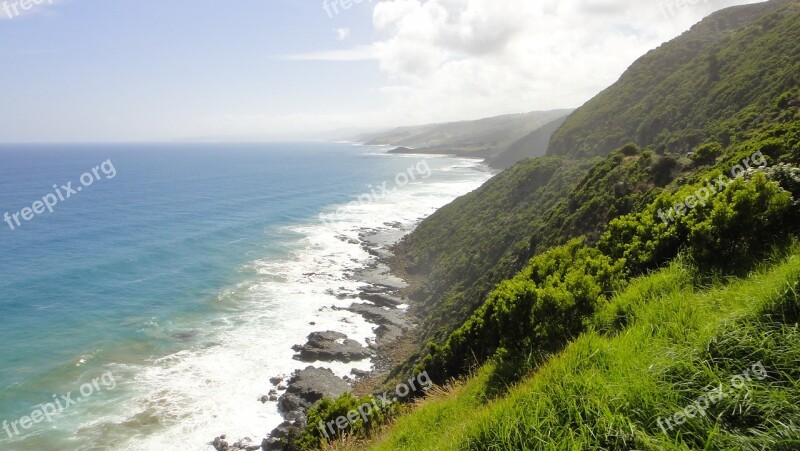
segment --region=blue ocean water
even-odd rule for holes
[[[37,407],[96,380],[90,396],[34,426],[0,429],[0,449],[76,449],[113,445],[121,449],[158,449],[158,440],[180,440],[198,450],[226,425],[242,426],[233,433],[264,434],[278,415],[255,404],[253,423],[242,420],[240,405],[258,394],[258,384],[272,371],[291,371],[291,343],[306,334],[307,315],[321,315],[328,300],[323,288],[345,286],[347,268],[362,257],[359,247],[341,248],[365,223],[413,222],[489,178],[474,162],[448,158],[394,157],[377,148],[335,143],[289,143],[285,144],[12,145],[0,146],[0,214],[9,213],[10,221],[0,224],[0,421],[12,422],[32,413]],[[346,227],[335,231],[320,225],[319,212],[330,212],[387,181],[392,187],[414,168],[430,170],[424,178],[419,171],[391,197],[351,207],[333,216]],[[67,182],[81,190],[27,221],[15,215],[49,194],[65,196]],[[350,335],[369,334],[370,325],[345,318]],[[96,384],[102,374],[114,374],[113,388]],[[252,380],[236,376],[237,372],[254,376]],[[326,274],[312,280],[313,271]]]

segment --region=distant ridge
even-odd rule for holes
[[[512,144],[552,121],[568,114],[573,110],[556,110],[506,115],[476,120],[402,127],[383,132],[363,134],[351,140],[371,145],[384,145],[408,148],[412,153],[443,154],[481,158],[493,157],[507,150]]]

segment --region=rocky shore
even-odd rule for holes
[[[389,345],[397,341],[415,326],[408,314],[402,292],[406,285],[404,281],[392,274],[386,261],[393,256],[388,249],[409,231],[399,223],[387,223],[384,228],[362,230],[359,236],[359,243],[374,259],[370,264],[353,273],[351,277],[363,284],[357,292],[330,292],[339,300],[352,299],[354,303],[345,308],[330,306],[334,310],[346,310],[360,315],[368,322],[374,325],[375,338],[369,340],[365,345],[339,332],[330,330],[313,332],[308,335],[306,343],[293,346],[296,360],[312,364],[289,375],[276,375],[268,382],[271,386],[267,394],[253,402],[276,403],[284,422],[274,429],[258,444],[248,437],[230,444],[224,435],[215,438],[211,444],[217,451],[246,450],[283,450],[282,441],[297,437],[307,424],[306,412],[323,397],[334,398],[352,390],[355,383],[388,372],[393,361]],[[372,372],[351,369],[351,376],[340,378],[330,369],[324,367],[324,362],[351,363],[371,358]]]

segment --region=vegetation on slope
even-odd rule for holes
[[[800,119],[800,76],[798,62],[800,11],[796,2],[774,1],[768,3],[735,8],[717,13],[680,38],[666,44],[637,62],[615,85],[577,111],[557,132],[571,139],[554,138],[550,152],[569,156],[526,160],[504,172],[478,190],[439,210],[397,247],[398,267],[414,282],[410,293],[422,321],[421,340],[441,343],[479,307],[497,284],[517,273],[532,256],[577,237],[586,236],[589,245],[599,239],[611,219],[642,209],[665,190],[674,191],[678,184],[699,183],[705,166],[721,165],[742,148],[743,143],[755,139],[770,148],[769,139],[777,140],[782,148],[763,152],[771,157],[797,146],[786,136],[796,134],[789,126]],[[638,130],[649,115],[659,115],[666,142],[689,135],[693,144],[722,148],[723,154],[693,161],[683,154],[664,153],[659,141],[645,133],[623,133],[610,142],[600,135],[617,126],[606,122],[611,118]],[[723,70],[710,83],[702,54],[713,47],[718,51]],[[604,159],[575,159],[575,155],[594,155],[608,153],[609,145],[584,149],[584,143],[613,142],[618,149]],[[425,355],[415,355],[400,372],[408,370]],[[560,151],[567,141],[576,152]]]
[[[650,52],[634,63],[619,81],[577,110],[553,136],[548,153],[552,155],[568,155],[579,156],[602,155],[631,141],[659,152],[685,154],[709,139],[717,141],[725,146],[735,143],[753,129],[766,122],[778,106],[775,100],[785,93],[793,102],[798,102],[800,77],[800,20],[800,5],[795,0],[774,0],[769,2],[730,8],[717,12],[704,20],[678,38]]]
[[[800,444],[800,406],[800,327],[800,254],[796,245],[785,260],[743,279],[725,279],[705,288],[696,268],[681,260],[658,272],[635,280],[594,315],[593,328],[569,345],[564,352],[554,356],[502,398],[493,397],[497,365],[490,363],[465,383],[457,385],[445,396],[431,397],[359,449],[397,450],[458,449],[751,449],[796,449]],[[697,404],[705,410],[689,409],[681,425],[675,422],[676,415]],[[724,397],[713,398],[708,393],[721,387]],[[759,362],[765,373],[763,380],[753,368]]]
[[[429,218],[396,249],[408,275],[418,279],[413,293],[427,347],[396,372],[426,371],[439,384],[473,374],[416,405],[378,412],[337,445],[389,449],[795,449],[800,446],[798,365],[800,361],[800,245],[794,244],[800,232],[800,104],[797,73],[800,12],[797,2],[776,1],[721,12],[685,35],[644,58],[606,96],[599,109],[583,107],[561,128],[578,155],[603,154],[611,141],[621,146],[604,158],[574,160],[551,156],[522,162]],[[635,125],[635,134],[601,135],[608,114],[627,114],[632,122],[658,111],[663,103],[669,123],[656,134]],[[702,415],[688,409],[715,386],[729,382],[759,364],[767,374],[704,407]],[[314,408],[309,417],[326,421],[361,400],[342,398]],[[699,71],[704,53],[715,47],[718,65],[737,58],[743,67],[710,74]],[[648,105],[630,94],[643,86],[656,87]],[[325,446],[313,424],[304,435],[307,446]],[[570,120],[586,121],[580,133],[570,129]],[[753,72],[757,58],[764,58],[764,72]],[[654,69],[660,61],[673,72],[665,75]],[[695,95],[680,111],[672,107]],[[689,155],[664,153],[675,150],[693,150]],[[689,78],[705,73],[703,84]]]
[[[531,158],[540,157],[546,155],[551,137],[556,130],[561,127],[567,118],[566,115],[541,127],[524,137],[513,143],[499,153],[486,159],[484,163],[493,168],[500,169],[506,169],[527,158]]]

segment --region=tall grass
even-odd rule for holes
[[[675,260],[670,267],[637,279],[598,311],[592,322],[592,329],[534,370],[503,397],[488,396],[495,365],[486,364],[467,382],[420,404],[366,443],[342,448],[392,450],[665,449],[800,449],[800,296],[800,250],[794,245],[789,255],[743,279],[720,279],[701,286],[696,271],[682,259]],[[657,420],[672,418],[714,387],[722,386],[728,395],[706,408],[705,415],[697,415],[670,429]],[[731,386],[732,379],[760,361],[766,370],[764,381],[753,378],[738,390]]]

